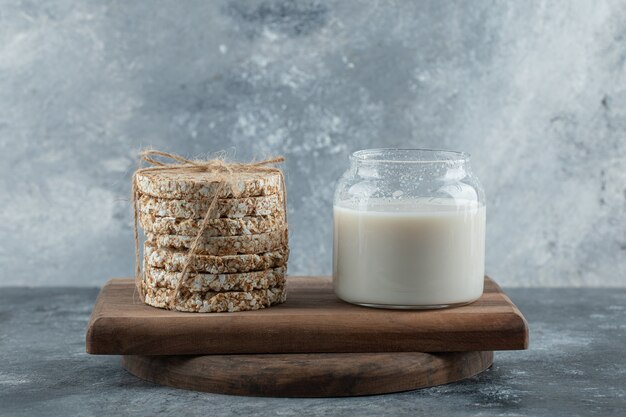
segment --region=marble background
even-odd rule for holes
[[[132,275],[134,261],[129,188],[138,150],[148,146],[189,156],[206,156],[222,149],[240,160],[277,154],[286,155],[292,254],[289,270],[295,274],[330,273],[331,254],[331,203],[334,185],[352,151],[369,147],[434,147],[472,152],[474,169],[486,188],[488,204],[487,272],[506,286],[626,286],[626,1],[284,1],[0,1],[0,285],[99,285],[111,277]]]

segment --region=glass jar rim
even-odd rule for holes
[[[465,152],[440,149],[418,148],[373,148],[371,149],[365,149],[356,151],[351,154],[350,160],[360,162],[383,163],[397,163],[402,164],[411,163],[443,163],[464,162],[469,160],[471,155]]]

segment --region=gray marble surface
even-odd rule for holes
[[[436,0],[348,0],[184,1],[62,0],[28,1],[0,0],[0,260],[3,270],[0,285],[99,286],[110,277],[132,275],[133,263],[129,180],[140,148],[149,146],[190,156],[205,156],[223,150],[241,160],[273,154],[285,154],[292,253],[290,267],[295,275],[331,272],[331,202],[335,181],[346,167],[349,152],[368,147],[435,147],[472,152],[474,170],[485,186],[488,206],[487,271],[508,286],[626,286],[626,0],[478,1]]]
[[[530,329],[530,349],[526,351],[496,352],[494,367],[478,376],[461,382],[422,390],[387,395],[349,398],[303,399],[254,398],[198,393],[159,386],[139,380],[121,368],[119,357],[86,355],[84,341],[86,324],[98,290],[82,288],[5,288],[0,293],[0,416],[44,417],[80,415],[85,416],[157,415],[214,416],[228,415],[325,416],[423,415],[460,416],[623,416],[626,402],[626,289],[514,289],[507,292],[529,320]]]

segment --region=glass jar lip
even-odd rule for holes
[[[455,163],[468,161],[471,155],[465,152],[440,149],[418,148],[374,148],[355,151],[350,156],[350,160],[360,162],[409,164],[432,163]]]

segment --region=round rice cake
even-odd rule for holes
[[[212,217],[241,218],[251,216],[273,216],[284,212],[283,198],[278,194],[264,196],[239,198],[221,198],[217,199]],[[202,219],[205,215],[211,203],[211,199],[201,200],[165,199],[157,198],[146,195],[141,195],[138,201],[138,205],[140,213],[161,217],[170,217],[188,219]]]
[[[221,274],[189,273],[185,287],[188,291],[194,293],[212,291],[216,292],[225,291],[249,291],[259,289],[265,289],[285,285],[286,271],[286,266],[265,270],[241,273],[225,274]],[[181,277],[181,273],[169,271],[144,265],[143,280],[146,286],[153,289],[164,288],[172,289],[176,287]]]
[[[287,246],[268,252],[256,254],[246,254],[219,256],[209,255],[195,255],[190,265],[190,271],[200,272],[212,274],[238,273],[265,270],[285,266],[287,263],[289,255],[289,248]],[[162,248],[155,246],[149,242],[144,242],[144,253],[145,263],[150,266],[164,269],[170,271],[182,271],[189,258],[187,251],[183,251],[167,248]]]
[[[160,308],[171,309],[179,311],[204,313],[231,312],[256,310],[268,307],[272,305],[283,303],[286,299],[286,290],[284,286],[274,287],[266,289],[247,291],[236,291],[193,293],[179,294],[172,306],[170,306],[170,302],[175,295],[174,289],[160,288],[155,289],[142,282],[145,304]]]
[[[235,236],[217,237],[201,238],[198,243],[197,247],[196,254],[222,256],[229,255],[262,253],[281,248],[288,244],[288,231],[286,226],[279,230],[262,234]],[[159,247],[168,248],[190,250],[196,237],[192,236],[146,234],[147,241]]]
[[[137,189],[143,194],[149,195],[154,197],[172,199],[204,199],[213,197],[219,189],[223,172],[216,171],[201,171],[173,169],[161,169],[153,171],[138,172],[136,176]],[[231,198],[261,196],[277,194],[282,192],[281,176],[279,172],[271,172],[261,168],[247,167],[244,173],[240,169],[234,168],[218,197],[223,198]]]
[[[285,225],[285,219],[284,212],[280,212],[273,216],[242,217],[237,219],[231,218],[223,218],[209,219],[204,232],[204,237],[249,235],[265,233],[276,230]],[[173,217],[160,217],[150,214],[140,213],[140,223],[143,229],[148,233],[168,235],[167,234],[187,236],[196,236],[200,229],[201,219],[181,219]]]

